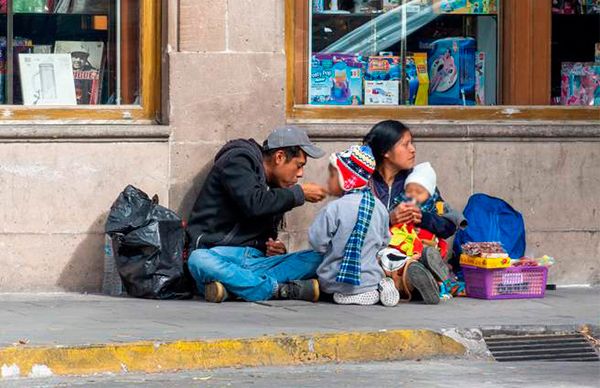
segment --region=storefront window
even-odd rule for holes
[[[309,68],[309,104],[317,105],[495,105],[498,87],[498,5],[496,0],[443,0],[439,1],[417,0],[410,1],[378,0],[313,0],[310,12],[311,34],[310,40],[311,62]]]
[[[1,3],[3,15],[0,27],[4,33],[0,38],[0,65],[2,69],[2,86],[0,90],[0,102],[9,105],[44,106],[107,105],[138,104],[140,91],[139,42],[139,23],[140,5],[138,0],[6,0]]]
[[[600,0],[582,0],[552,0],[552,103],[556,105],[600,106]]]

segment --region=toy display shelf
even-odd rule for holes
[[[108,12],[90,13],[17,13],[9,11],[8,13],[0,15],[0,35],[7,37],[6,60],[6,77],[4,85],[5,103],[10,105],[20,103],[15,97],[15,88],[20,87],[15,80],[15,71],[18,71],[18,63],[15,57],[14,44],[14,38],[19,37],[33,40],[34,45],[53,45],[55,41],[64,40],[89,41],[101,41],[105,43],[105,55],[103,95],[107,96],[114,93],[117,61],[116,52],[121,48],[116,39],[116,12],[112,9]],[[94,21],[97,16],[104,19],[104,29],[94,29]]]

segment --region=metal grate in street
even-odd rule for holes
[[[527,361],[600,361],[598,354],[589,341],[581,333],[572,333],[568,334],[556,334],[504,336],[505,335],[484,336],[485,341],[489,349],[496,361],[504,362]]]

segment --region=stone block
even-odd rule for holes
[[[157,192],[163,203],[168,203],[168,143],[2,143],[0,147],[0,201],[3,205],[0,209],[0,233],[31,233],[40,234],[81,233],[103,233],[105,216],[114,200],[127,184],[132,184],[152,195]]]
[[[596,142],[496,142],[492,143],[474,143],[474,192],[482,192],[505,199],[524,215],[527,228],[534,230],[577,230],[598,229],[600,222],[600,197],[597,192],[600,185],[600,143]]]
[[[417,142],[415,144],[417,148],[417,163],[430,162],[435,170],[437,175],[437,185],[444,199],[453,207],[458,210],[462,210],[466,204],[471,193],[471,183],[472,171],[471,164],[473,148],[472,143],[456,142],[443,142],[439,141],[431,142]]]
[[[582,285],[583,284],[600,285],[600,231],[594,232],[529,232],[527,236],[527,251],[529,255],[540,256],[547,254],[555,258],[557,263],[549,271],[549,282],[556,284]]]
[[[170,117],[173,139],[178,142],[187,141],[223,141],[243,137],[254,137],[261,140],[276,126],[285,122],[284,111],[285,59],[284,54],[200,54],[178,53],[171,56],[170,76],[171,84]]]
[[[209,144],[187,143],[174,143],[171,147],[171,180],[169,196],[170,200],[170,207],[175,210],[183,217],[187,219],[190,211],[209,171],[213,164],[214,158],[217,152],[221,148],[222,143]]]
[[[180,51],[201,52],[225,51],[226,47],[226,15],[227,1],[219,0],[180,0],[179,5],[179,46]]]
[[[0,249],[3,253],[0,257],[0,292],[41,292],[62,291],[85,292],[100,292],[103,274],[103,250],[104,238],[103,234],[37,234],[0,234]]]
[[[236,0],[228,2],[228,12],[229,50],[236,52],[275,52],[282,53],[284,45],[284,12],[285,0]]]

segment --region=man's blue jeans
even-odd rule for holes
[[[193,251],[189,258],[188,267],[196,283],[200,295],[204,295],[204,284],[214,281],[220,281],[228,291],[248,301],[258,301],[271,299],[274,295],[278,284],[296,280],[316,278],[316,270],[323,258],[319,253],[309,250],[276,256],[266,257],[263,252],[251,247],[229,247],[224,246],[208,249],[198,249]]]

